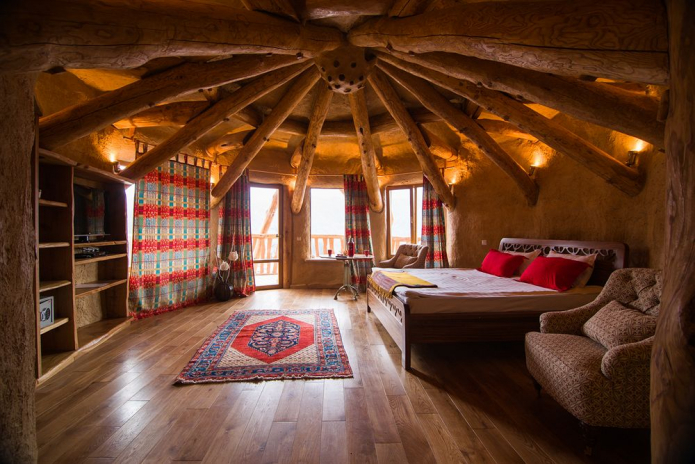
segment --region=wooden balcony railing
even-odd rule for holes
[[[261,260],[279,259],[279,237],[275,234],[252,234],[253,252],[253,257],[254,261]],[[259,275],[277,275],[278,271],[277,262],[271,262],[269,263],[254,263],[255,273]]]
[[[345,252],[344,240],[346,239],[341,235],[311,235],[311,256],[316,257],[320,255],[327,255],[327,250],[329,249],[333,250],[333,254],[341,253]]]

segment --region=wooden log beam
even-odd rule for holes
[[[563,76],[558,76],[487,60],[446,53],[431,53],[411,56],[406,53],[394,52],[393,55],[403,60],[415,63],[442,73],[482,85],[489,89],[501,91],[555,109],[575,118],[618,131],[641,139],[663,149],[665,125],[657,120],[659,100],[650,96],[640,95],[610,85],[580,80]]]
[[[285,56],[242,56],[226,60],[209,63],[187,63],[98,96],[92,99],[72,106],[40,119],[41,146],[48,149],[54,149],[98,130],[167,99],[188,93],[206,87],[218,86],[227,83],[255,76],[298,63],[296,58]]]
[[[666,198],[666,234],[663,261],[664,279],[660,310],[651,356],[650,382],[651,414],[651,458],[654,463],[682,463],[695,461],[695,389],[693,382],[695,375],[695,216],[695,108],[692,103],[695,92],[695,27],[695,4],[689,0],[668,0],[671,75],[670,106],[667,123],[666,148],[667,193]]]
[[[302,18],[307,21],[332,17],[349,16],[378,16],[386,14],[392,1],[390,0],[306,0]]]
[[[302,153],[291,204],[291,209],[294,214],[298,214],[302,207],[304,200],[306,188],[318,142],[318,139],[332,99],[333,91],[324,86],[319,86],[318,94],[315,100],[309,122],[306,139],[302,145]]]
[[[523,168],[492,139],[487,132],[472,119],[453,105],[427,82],[382,61],[378,61],[377,66],[410,92],[428,109],[441,117],[458,132],[477,144],[484,154],[508,176],[519,188],[531,206],[536,204],[538,197],[538,187]]]
[[[498,92],[477,86],[465,80],[460,80],[415,64],[403,61],[391,56],[385,56],[381,59],[412,74],[425,79],[439,86],[471,100],[513,124],[521,130],[534,136],[540,141],[573,159],[626,194],[634,196],[642,190],[644,179],[637,170],[628,167],[602,150],[579,137],[560,124],[543,116],[524,105]]]
[[[300,21],[297,11],[290,0],[242,0],[242,4],[248,9],[252,11],[261,11],[290,18],[298,22]]]
[[[532,141],[538,141],[535,137],[520,130],[514,125],[504,121],[488,119],[477,119],[476,122],[478,124],[489,133],[494,133],[500,135]]]
[[[431,153],[435,156],[445,160],[452,160],[458,155],[458,151],[453,147],[448,144],[438,136],[430,130],[423,126],[419,126]]]
[[[296,80],[284,96],[254,133],[239,153],[212,191],[211,208],[216,206],[258,153],[265,143],[269,140],[270,136],[281,124],[287,118],[291,112],[320,78],[319,70],[314,66],[310,66],[300,78]]]
[[[86,0],[36,0],[31,2],[12,2],[0,19],[0,29],[3,33],[3,50],[0,54],[0,71],[5,72],[38,72],[61,66],[68,68],[128,68],[140,66],[155,58],[171,56],[207,56],[261,53],[312,56],[345,44],[343,34],[336,29],[306,25],[260,13],[225,6],[175,0],[168,1],[146,0],[135,2],[122,2],[118,0],[104,0],[97,3]]]
[[[416,15],[423,13],[427,10],[432,0],[395,0],[388,13],[388,17],[404,17]]]
[[[287,82],[308,68],[313,66],[313,62],[305,62],[286,67],[264,75],[247,84],[212,106],[206,111],[197,116],[175,134],[164,142],[137,159],[124,170],[121,175],[132,180],[138,180],[153,169],[173,156],[221,123],[232,114]]]
[[[406,136],[418,160],[423,171],[441,200],[450,210],[456,203],[456,198],[449,188],[432,155],[427,146],[422,134],[387,78],[382,71],[375,69],[368,78],[371,85],[385,106]]]
[[[192,119],[210,107],[210,102],[194,101],[182,101],[169,103],[153,107],[142,111],[128,118],[116,122],[112,125],[118,129],[127,129],[153,127],[163,126],[166,127],[180,127],[186,124]],[[263,120],[261,113],[249,106],[240,110],[235,114],[230,118],[256,128]]]
[[[406,18],[383,18],[371,20],[349,32],[349,41],[354,45],[365,47],[384,47],[407,53],[450,52],[554,74],[573,76],[585,75],[665,85],[668,81],[667,30],[663,5],[657,0],[608,0],[601,2],[590,0],[578,0],[570,2],[545,1],[533,2],[490,2],[465,4]]]
[[[376,162],[376,156],[369,122],[369,118],[364,89],[349,95],[349,99],[361,161],[362,171],[364,177],[370,204],[370,208],[377,213],[383,211],[383,201],[381,195],[377,173]]]

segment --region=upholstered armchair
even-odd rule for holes
[[[621,269],[612,273],[601,293],[593,302],[573,310],[544,313],[540,319],[541,332],[526,333],[525,346],[527,368],[535,380],[539,393],[543,389],[570,413],[580,420],[587,435],[587,454],[591,453],[593,427],[649,428],[650,356],[662,289],[661,271],[650,269]]]
[[[401,268],[405,269],[412,268],[424,268],[429,247],[415,244],[401,244],[392,258],[388,260],[379,262],[378,267],[385,268]]]

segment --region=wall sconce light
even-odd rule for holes
[[[123,167],[118,160],[111,162],[112,166],[113,173],[118,174],[123,170]]]
[[[538,166],[534,165],[531,165],[529,168],[528,173],[529,177],[533,178],[535,177],[535,173]]]
[[[635,165],[636,165],[637,159],[637,158],[639,151],[633,150],[629,151],[628,152],[628,157],[625,163],[627,167],[631,167]]]

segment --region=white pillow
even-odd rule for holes
[[[522,252],[504,251],[504,253],[523,256],[526,258],[519,268],[514,274],[514,276],[520,276],[531,263],[532,261],[540,255],[541,251],[540,249],[537,249],[529,253]]]
[[[551,251],[547,257],[552,258],[561,258],[573,260],[587,263],[590,266],[578,276],[572,286],[578,288],[585,287],[589,280],[594,269],[595,261],[597,257],[597,253],[589,255],[580,255],[564,254]]]

